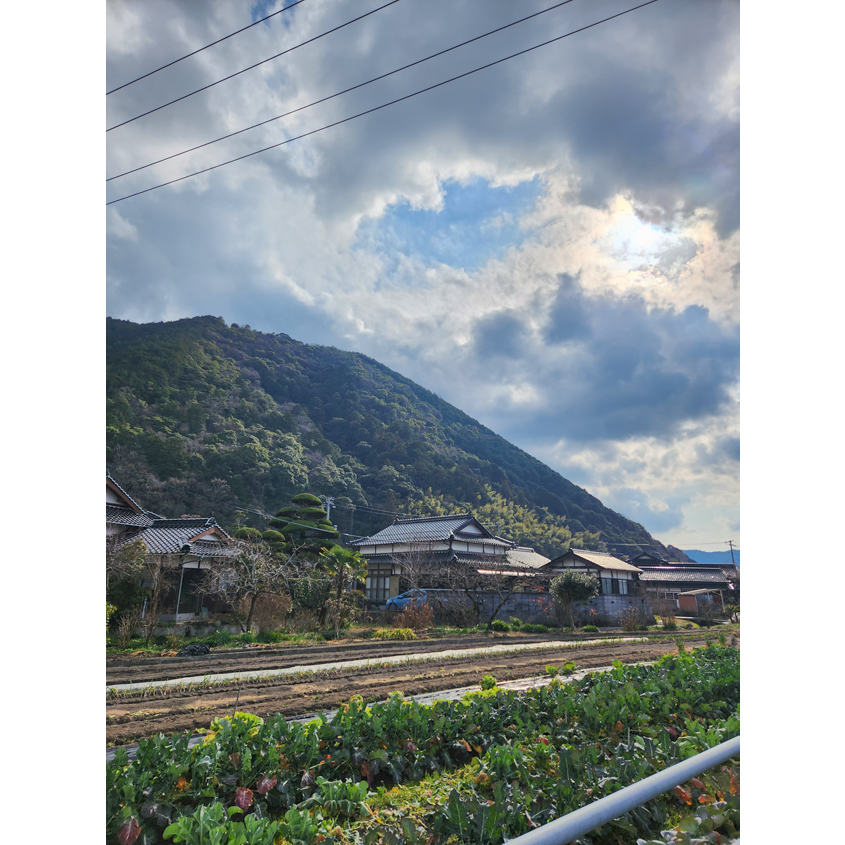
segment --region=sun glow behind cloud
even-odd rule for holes
[[[362,351],[431,389],[667,540],[713,532],[737,518],[739,253],[736,10],[731,2],[701,4],[683,1],[628,16],[562,48],[539,51],[398,107],[112,208],[109,217],[109,314],[130,319],[155,320],[209,313],[302,340]],[[465,1],[452,3],[448,31],[426,16],[420,4],[403,3],[372,17],[360,31],[322,40],[277,63],[124,128],[109,147],[111,173],[305,103],[477,33],[481,6],[489,28],[513,19],[512,3]],[[618,0],[602,0],[532,27],[510,29],[507,39],[423,68],[413,80],[396,76],[334,102],[160,168],[164,178],[297,134],[525,46],[623,8]],[[108,5],[110,73],[118,82],[244,24],[232,4],[210,2],[200,21],[189,4],[126,1]],[[322,0],[310,1],[230,44],[127,90],[109,121],[148,107],[161,93],[189,89],[342,22],[344,9]],[[140,175],[126,178],[124,190],[148,185]],[[160,27],[165,7],[172,26]]]

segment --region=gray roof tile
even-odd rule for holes
[[[708,584],[720,584],[727,585],[727,579],[721,570],[709,571],[697,568],[681,567],[649,567],[644,569],[640,577],[640,581],[646,583]]]
[[[138,527],[146,527],[152,524],[153,519],[145,513],[139,514],[128,508],[106,504],[106,522],[118,525],[122,525]]]
[[[510,547],[512,543],[495,537],[468,512],[467,514],[398,520],[386,528],[369,537],[359,539],[352,542],[353,546],[417,542],[430,542],[445,541],[453,537],[477,540],[484,539],[485,545]],[[461,530],[471,523],[479,525],[484,533],[475,534]]]

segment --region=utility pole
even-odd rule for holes
[[[731,553],[732,565],[736,566],[735,565],[735,562],[733,552],[733,547],[732,540],[728,540],[730,541],[725,541],[729,544]]]
[[[325,496],[326,504],[326,510],[327,514],[326,518],[331,524],[330,514],[331,508],[334,503],[333,497]],[[337,530],[337,526],[333,526],[336,530]]]

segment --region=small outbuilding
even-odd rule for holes
[[[692,614],[696,614],[700,612],[702,606],[711,605],[721,608],[723,604],[722,595],[720,590],[708,589],[697,589],[679,593],[677,597],[678,604],[680,612],[687,612]]]

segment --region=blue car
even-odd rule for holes
[[[388,600],[385,605],[386,610],[397,611],[403,610],[410,604],[421,605],[427,602],[427,594],[425,590],[416,589],[408,591]]]

